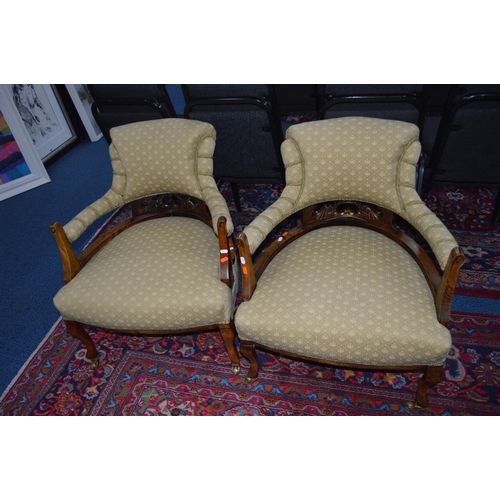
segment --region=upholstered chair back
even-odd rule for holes
[[[112,129],[110,134],[112,139],[110,154],[118,190],[124,202],[155,194],[172,192],[191,195],[203,200],[204,196],[199,176],[212,174],[212,158],[215,146],[215,130],[209,123],[179,119],[164,119],[130,124]]]
[[[419,131],[415,125],[405,122],[359,117],[348,117],[302,124],[289,128],[286,135],[286,139],[281,148],[286,170],[287,187],[292,187],[293,195],[296,200],[296,211],[312,204],[335,199],[356,200],[374,203],[398,213],[403,212],[403,203],[400,190],[402,186],[414,187],[415,171],[420,152]]]
[[[105,195],[84,210],[64,227],[66,233],[70,241],[74,241],[96,218],[126,203],[148,196],[166,193],[180,193],[201,199],[209,206],[214,222],[214,230],[216,230],[216,221],[220,215],[226,216],[228,223],[228,233],[232,232],[233,228],[226,204],[213,179],[213,155],[215,146],[216,134],[214,127],[210,124],[198,121],[178,118],[168,118],[128,124],[111,129],[110,135],[112,140],[109,149],[113,172],[112,187]]]
[[[291,214],[313,204],[335,200],[355,200],[374,204],[392,211],[410,222],[425,237],[432,247],[442,268],[446,265],[451,248],[456,247],[456,242],[444,225],[425,205],[415,189],[415,175],[421,149],[419,141],[419,128],[413,124],[394,120],[363,117],[344,117],[303,123],[290,127],[286,133],[286,138],[281,148],[286,174],[286,186],[279,199],[258,217],[245,230],[252,254],[275,226]]]

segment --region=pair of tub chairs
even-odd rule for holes
[[[365,370],[423,370],[414,401],[407,402],[409,407],[428,406],[427,389],[441,380],[444,363],[452,341],[447,327],[456,279],[464,257],[451,233],[425,205],[415,190],[415,169],[420,153],[417,126],[399,121],[359,117],[346,117],[293,125],[288,129],[281,150],[286,169],[286,185],[279,199],[257,216],[235,239],[229,209],[212,176],[216,131],[210,124],[193,120],[170,118],[124,125],[111,130],[110,154],[113,171],[112,188],[64,226],[56,222],[51,226],[62,258],[65,284],[53,299],[71,335],[84,342],[93,369],[100,363],[98,353],[87,326],[136,335],[168,334],[220,330],[235,375],[240,372],[240,352],[251,364],[245,379],[249,382],[258,377],[258,349],[313,362]],[[129,202],[133,215],[95,240],[78,256],[71,245],[99,217]],[[426,239],[435,257],[431,258],[402,228],[396,215],[407,222]],[[276,227],[293,220],[293,228],[276,235]],[[235,314],[235,300],[240,289],[242,301]]]

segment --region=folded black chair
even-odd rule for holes
[[[425,85],[401,84],[326,84],[317,86],[318,101],[320,106],[318,119],[348,116],[362,116],[397,120],[413,123],[419,127],[421,133],[423,128],[425,115],[425,108],[427,97],[427,90]]]
[[[236,208],[241,211],[238,185],[242,183],[284,183],[284,170],[280,152],[280,144],[284,141],[273,85],[243,85],[229,84],[211,85],[201,84],[197,85],[183,84],[182,88],[186,104],[183,117],[211,123],[217,131],[217,144],[214,156],[214,178],[219,182],[231,182]]]
[[[500,85],[452,85],[450,91],[430,159],[424,187],[426,191],[433,185],[461,185],[493,188],[498,190],[490,222],[494,223],[499,216],[500,207]]]
[[[177,116],[164,84],[88,84],[87,86],[94,101],[92,105],[92,113],[107,142],[111,144],[110,129],[114,127],[126,124],[163,118],[173,118]]]

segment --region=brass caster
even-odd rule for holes
[[[91,359],[90,361],[91,361],[90,367],[92,370],[96,369],[99,365],[99,358],[97,355],[96,357]]]
[[[258,377],[251,377],[247,376],[245,380],[246,383],[250,383],[256,380],[257,380]]]
[[[413,401],[410,401],[405,403],[405,407],[410,410],[415,410],[422,409],[423,407]]]
[[[232,371],[234,375],[238,375],[240,373],[241,369],[240,364],[238,363],[233,363],[232,366]]]

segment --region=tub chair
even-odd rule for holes
[[[110,331],[139,335],[172,334],[212,330],[220,330],[235,374],[240,366],[232,319],[238,284],[237,265],[232,237],[233,226],[226,202],[218,190],[212,175],[212,157],[215,145],[216,133],[212,125],[194,120],[169,118],[128,124],[111,129],[110,155],[113,171],[112,187],[105,195],[83,210],[64,226],[57,222],[50,227],[56,240],[62,259],[65,284],[54,297],[54,303],[65,322],[69,333],[84,343],[93,369],[99,364],[98,352],[87,327],[91,326]],[[72,244],[88,226],[106,213],[127,203],[131,203],[132,216],[99,237],[77,256]]]
[[[235,315],[235,323],[240,342],[240,353],[250,361],[247,382],[257,379],[259,367],[257,349],[268,350],[283,356],[331,365],[371,371],[423,371],[414,401],[407,402],[410,407],[428,406],[427,389],[441,380],[445,360],[451,345],[451,336],[447,327],[456,279],[464,257],[454,238],[443,224],[425,205],[415,190],[415,169],[420,153],[419,130],[416,125],[400,121],[363,117],[343,117],[295,125],[289,128],[281,150],[286,170],[286,186],[279,199],[253,220],[236,239],[240,257],[242,276],[242,302]],[[426,253],[404,229],[405,225],[428,242],[433,252]],[[280,224],[293,219],[293,227],[270,242],[268,236]]]

